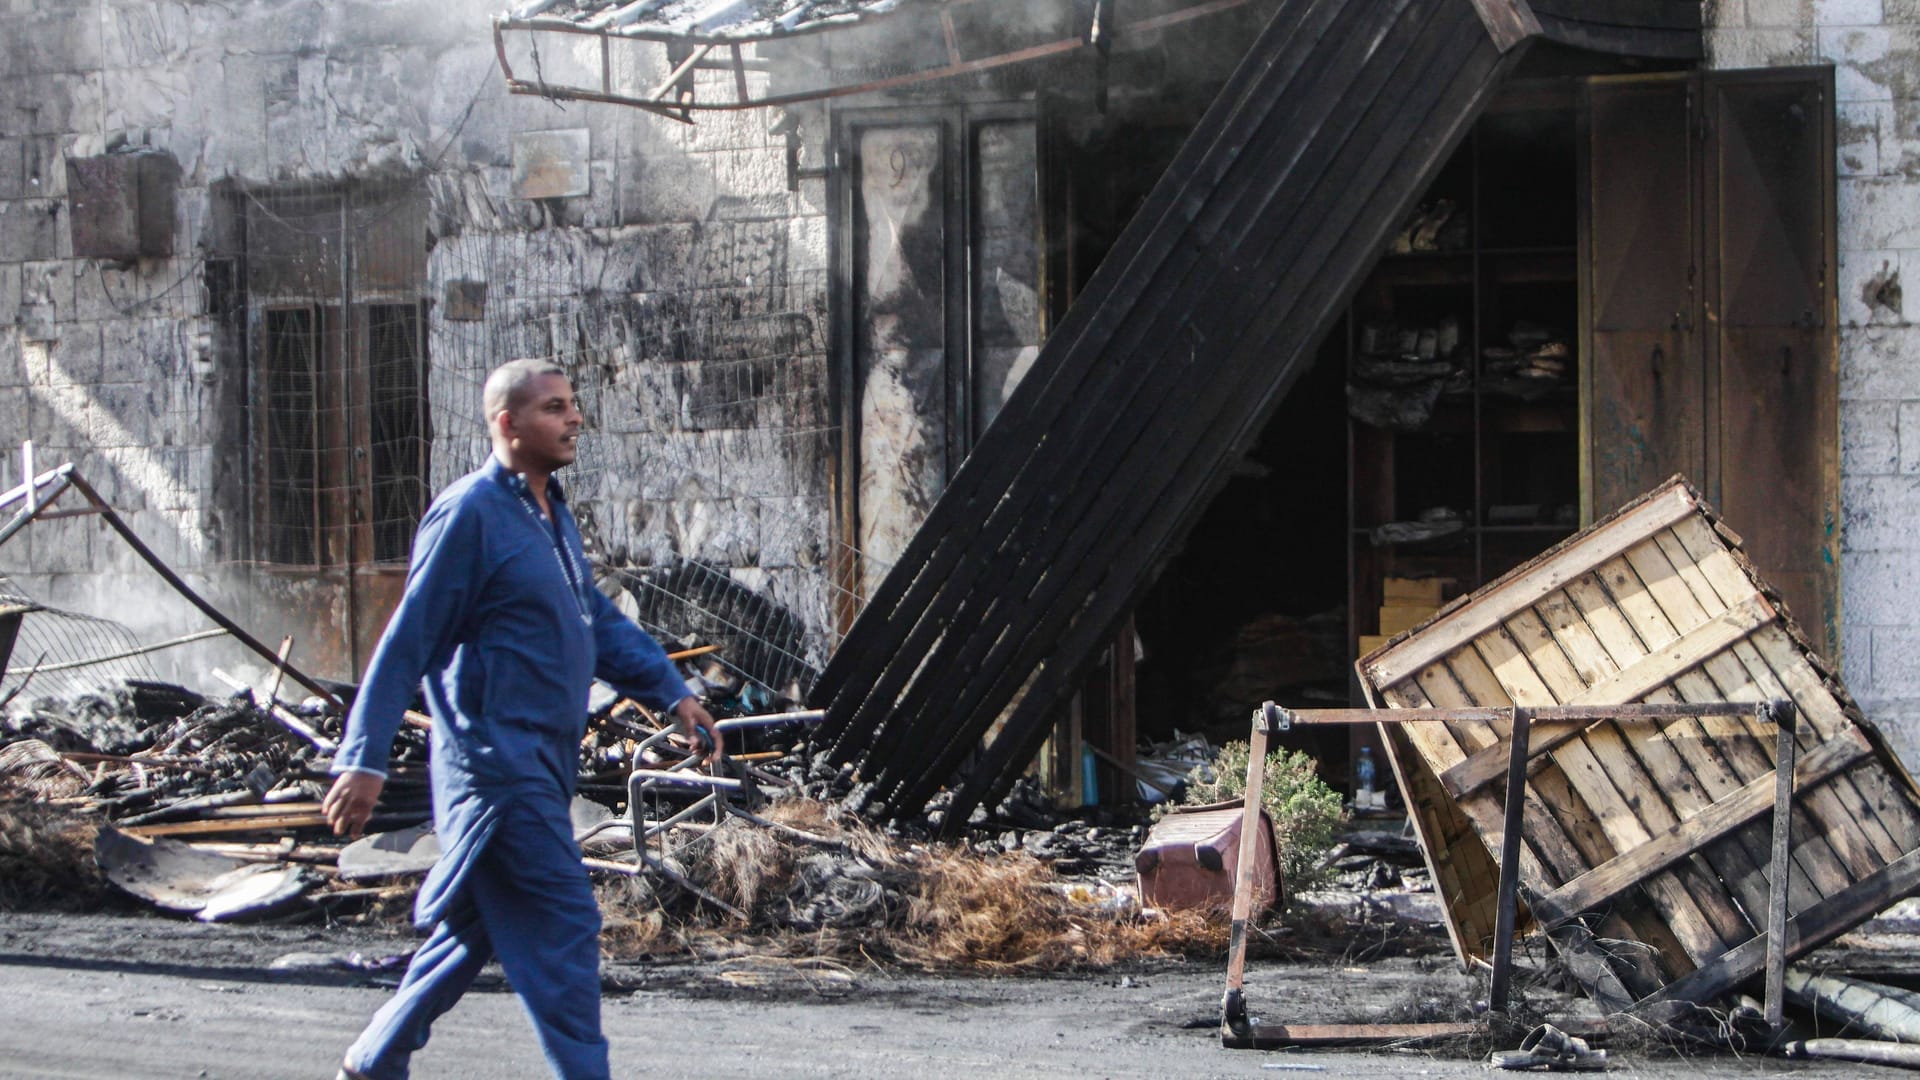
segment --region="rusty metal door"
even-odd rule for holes
[[[427,502],[428,427],[426,346],[424,205],[415,191],[310,186],[303,189],[247,196],[246,234],[253,497],[250,518],[258,624],[271,636],[293,635],[303,667],[333,677],[355,678],[399,596],[414,528]]]
[[[1839,654],[1839,452],[1832,68],[1708,73],[1704,78],[1705,179],[1708,198],[1707,305],[1712,331],[1705,343],[1717,417],[1718,490],[1710,493],[1727,517],[1741,522],[1748,552],[1763,577],[1775,586],[1818,649],[1831,658]]]
[[[1824,654],[1838,656],[1838,380],[1835,320],[1832,72],[1828,69],[1777,69],[1593,80],[1588,85],[1587,250],[1587,515],[1604,514],[1671,473],[1685,473],[1727,517],[1743,522],[1747,551]]]
[[[1695,156],[1690,132],[1694,81],[1683,75],[1595,79],[1589,84],[1588,228],[1590,263],[1587,285],[1591,330],[1588,357],[1589,518],[1610,512],[1677,471],[1706,484],[1705,377],[1698,332],[1697,247],[1700,233]]]

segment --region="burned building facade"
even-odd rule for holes
[[[7,477],[22,472],[18,441],[33,438],[40,467],[72,459],[166,556],[268,639],[291,633],[315,672],[351,678],[394,599],[412,522],[433,491],[480,459],[478,381],[493,362],[515,355],[551,356],[575,372],[595,435],[576,472],[576,498],[595,553],[641,609],[711,594],[802,668],[818,669],[916,533],[1112,252],[1132,260],[1128,223],[1193,134],[1276,3],[1119,5],[1031,4],[984,32],[959,4],[730,49],[686,28],[638,50],[606,49],[621,5],[531,4],[520,33],[488,38],[494,4],[167,4],[111,1],[84,10],[8,14],[0,88],[0,413]],[[1081,737],[1128,760],[1137,734],[1206,724],[1182,705],[1208,686],[1235,700],[1284,679],[1344,698],[1350,661],[1386,625],[1388,579],[1479,585],[1676,470],[1691,474],[1744,528],[1790,532],[1771,576],[1893,738],[1920,738],[1920,627],[1903,595],[1919,574],[1919,347],[1900,294],[1919,213],[1920,11],[1894,0],[1716,0],[1698,8],[1698,56],[1649,65],[1537,66],[1439,168],[1404,245],[1327,320],[1327,343],[1228,454],[1240,464],[1193,486],[1180,543],[1089,587],[1126,592],[1068,679],[1079,692],[1054,723],[1058,785],[1078,785]],[[194,628],[88,517],[40,521],[0,549],[0,570],[34,600],[119,617],[157,635]],[[1470,355],[1476,390],[1431,386],[1442,418],[1401,432],[1350,415],[1349,375],[1367,354],[1426,351]],[[1800,118],[1831,169],[1766,170],[1772,142],[1723,140],[1708,163],[1696,135],[1741,112],[1738,69],[1798,68],[1765,108]],[[1783,398],[1715,365],[1761,331],[1798,334],[1785,367],[1805,388]],[[1448,528],[1459,537],[1392,562],[1393,524]],[[1210,343],[1187,336],[1188,385],[1203,393]],[[1742,295],[1759,323],[1723,320],[1750,267],[1767,281]],[[733,95],[776,106],[673,114]],[[1495,376],[1535,383],[1511,401],[1486,393]],[[1724,229],[1728,207],[1781,228]],[[967,679],[1000,635],[955,661]],[[1242,662],[1263,649],[1297,670]]]
[[[170,565],[264,638],[296,637],[294,661],[319,675],[354,678],[398,593],[413,527],[433,492],[484,457],[479,384],[492,365],[517,355],[553,358],[574,373],[592,434],[570,480],[589,542],[639,611],[688,600],[780,647],[779,673],[819,664],[826,641],[830,554],[825,370],[826,248],[821,181],[788,190],[782,145],[758,114],[685,127],[608,106],[568,105],[506,93],[486,27],[493,5],[132,3],[8,12],[0,169],[5,475],[17,484],[28,439],[39,470],[72,461]],[[10,541],[0,562],[17,592],[56,608],[113,616],[150,640],[204,626],[92,518],[37,521]],[[231,655],[208,648],[176,669],[192,673]]]

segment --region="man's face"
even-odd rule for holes
[[[562,375],[545,374],[536,377],[529,387],[526,399],[507,414],[508,434],[515,440],[514,448],[524,466],[550,472],[574,462],[583,419],[577,407],[570,382]]]

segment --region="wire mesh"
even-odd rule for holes
[[[434,493],[483,463],[490,449],[480,399],[485,375],[508,358],[549,358],[571,374],[588,426],[577,463],[560,475],[601,578],[625,582],[651,629],[667,640],[706,635],[726,645],[726,662],[772,691],[803,687],[862,604],[857,584],[880,563],[839,538],[832,524],[834,423],[827,403],[826,270],[789,266],[791,219],[782,208],[744,207],[737,217],[617,229],[554,227],[555,206],[506,198],[478,174],[449,172],[385,183],[316,181],[222,191],[214,206],[219,244],[156,275],[93,267],[75,287],[101,295],[107,369],[123,373],[90,392],[35,398],[34,432],[44,464],[73,460],[166,559],[189,573],[235,563],[254,581],[253,603],[286,603],[290,622],[335,610],[315,589],[348,588],[356,568],[405,565],[416,525]],[[106,535],[83,541],[79,520],[33,522],[31,555],[0,563],[17,575],[75,574],[128,563]],[[14,666],[33,661],[36,639],[22,638]],[[369,640],[378,626],[338,632],[344,641]],[[111,623],[87,624],[87,633],[112,634]],[[60,611],[29,621],[59,625]],[[193,370],[196,347],[212,359]],[[241,375],[213,377],[228,362]]]
[[[252,530],[257,556],[280,565],[337,567],[405,563],[410,538],[427,503],[427,377],[425,196],[416,184],[303,186],[245,195],[246,300],[259,316],[247,319],[248,346],[258,358],[250,436],[264,462],[263,497],[255,501]]]
[[[128,627],[112,620],[46,607],[24,593],[10,578],[0,573],[0,610],[18,605],[26,607],[4,673],[0,678],[0,703],[20,704],[38,697],[73,697],[119,681],[156,679],[155,669],[146,655],[124,656],[142,645]]]
[[[735,249],[786,234],[784,221],[722,222],[688,232],[638,234],[609,249],[564,233],[470,232],[439,243],[432,261],[436,292],[473,298],[484,281],[481,317],[436,322],[433,337],[433,486],[447,484],[485,455],[479,387],[494,364],[514,356],[552,360],[569,372],[588,428],[575,465],[562,475],[593,560],[634,595],[641,623],[664,640],[698,637],[722,643],[724,662],[772,692],[803,688],[859,601],[842,583],[860,554],[833,535],[828,515],[832,436],[827,410],[825,329],[811,298],[824,295],[824,281],[779,273],[779,253],[769,255],[769,286],[708,279],[711,248]],[[671,286],[639,289],[662,278]]]

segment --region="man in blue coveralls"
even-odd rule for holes
[[[423,687],[434,723],[431,745],[434,820],[442,855],[419,891],[414,920],[431,934],[414,955],[402,985],[345,1055],[341,1077],[386,1080],[407,1076],[409,1056],[426,1043],[432,1022],[455,1003],[490,957],[497,957],[531,1018],[554,1074],[568,1079],[609,1077],[608,1045],[600,1030],[599,911],[569,820],[591,681],[597,677],[651,708],[677,715],[691,745],[723,754],[722,736],[658,644],[617,610],[592,581],[579,533],[554,472],[574,461],[582,422],[566,372],[547,361],[514,360],[491,372],[482,395],[493,448],[489,462],[439,493],[420,524],[404,593],[373,656],[347,722],[324,810],[336,833],[358,835],[370,819],[385,777],[392,739],[417,689]]]

